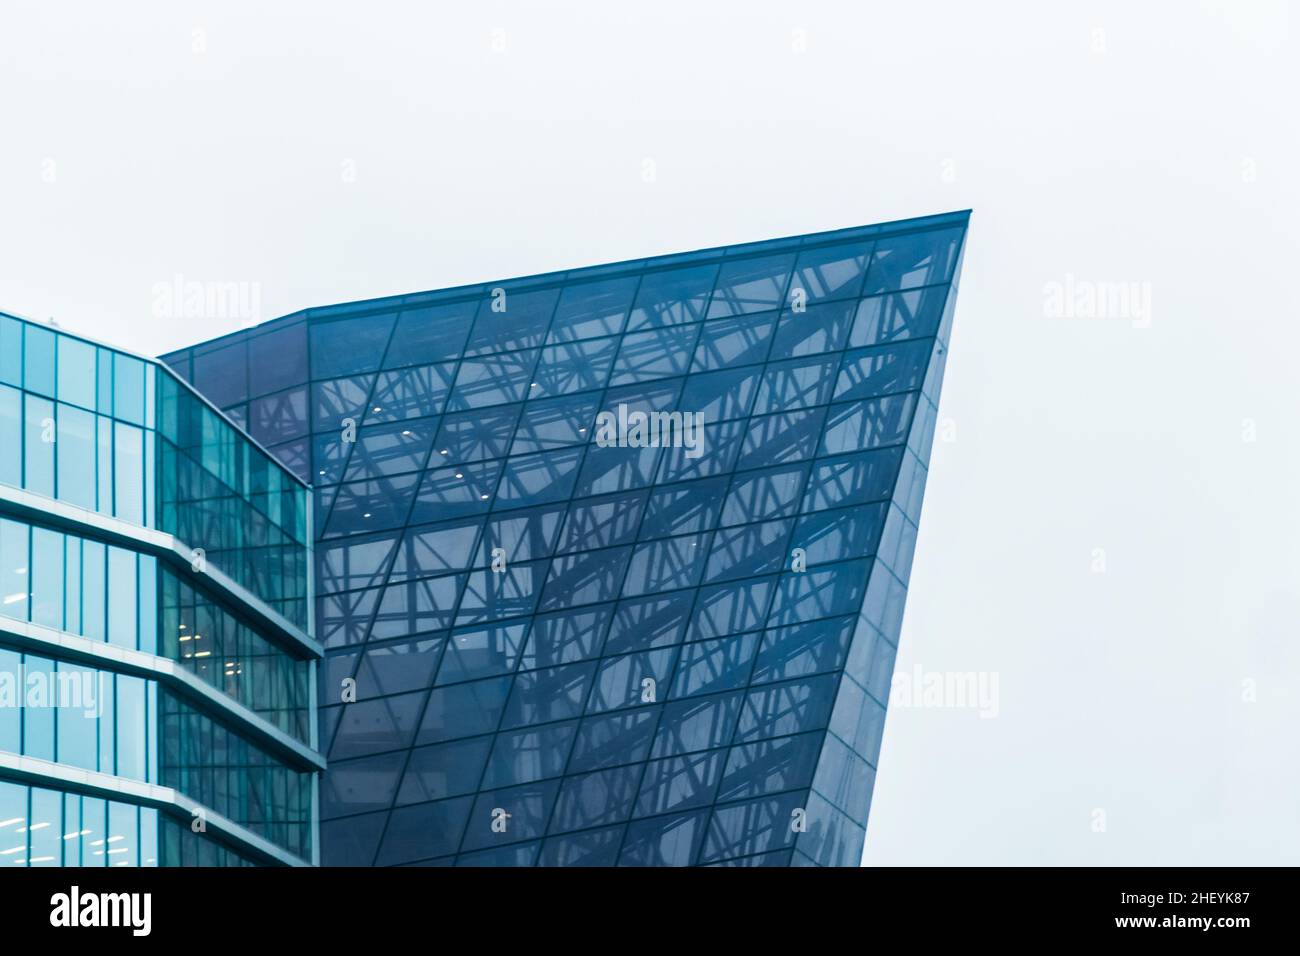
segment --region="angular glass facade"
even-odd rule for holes
[[[15,317],[0,314],[0,845],[0,865],[224,865],[312,863],[319,857],[315,685],[320,647],[311,636],[309,488],[163,365]]]
[[[362,865],[856,865],[861,853],[936,414],[968,216],[966,212],[305,311],[163,358],[314,487],[316,627],[323,644],[320,741],[330,760],[322,790],[322,863]]]

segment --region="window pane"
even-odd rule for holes
[[[482,301],[465,351],[467,355],[535,347],[542,344],[559,295],[559,289],[530,292],[505,291],[503,295],[495,295]]]
[[[108,550],[108,585],[109,605],[108,638],[109,643],[133,649],[137,648],[136,613],[136,556],[133,552],[111,546]]]
[[[24,366],[25,370],[24,387],[29,391],[33,391],[52,398],[55,394],[55,363],[56,335],[51,331],[26,322],[25,327],[25,341]]]
[[[311,369],[313,378],[337,377],[375,370],[380,363],[395,317],[391,315],[378,315],[313,324],[310,330]]]
[[[22,394],[16,389],[0,385],[0,483],[20,488],[22,484]]]
[[[21,731],[22,709],[19,705],[23,695],[21,656],[18,652],[0,648],[0,751],[11,753],[21,753]],[[4,812],[4,784],[0,784],[0,820],[7,819],[9,815]],[[0,841],[4,840],[5,827],[0,826]]]
[[[114,423],[114,515],[137,524],[143,524],[144,509],[143,492],[143,434],[140,429],[120,423]]]
[[[142,361],[119,353],[114,353],[114,416],[136,424],[144,425],[144,390],[145,366]]]
[[[560,299],[548,341],[553,342],[595,337],[619,333],[637,286],[637,277],[629,277],[568,286],[564,289]]]
[[[58,762],[92,771],[97,770],[99,721],[96,717],[97,709],[101,704],[100,684],[112,680],[111,676],[64,662],[58,662],[58,688],[76,689],[81,699],[74,702],[69,696],[60,700],[58,711]]]
[[[41,528],[32,528],[32,565],[30,570],[32,597],[32,621],[52,628],[61,629],[63,625],[63,535]]]
[[[26,525],[7,520],[0,520],[0,615],[21,620],[28,620],[30,609],[30,581],[28,556],[29,544],[29,529]]]
[[[82,545],[82,632],[85,637],[101,641],[105,639],[107,590],[106,581],[106,546],[98,542],[84,541]]]
[[[93,510],[95,506],[95,417],[91,412],[60,403],[58,411],[57,453],[58,469],[58,497],[62,500]]]
[[[306,325],[302,323],[284,328],[280,328],[249,340],[249,396],[260,396],[276,390],[305,382],[307,378],[307,356]]]
[[[107,859],[104,851],[107,823],[107,802],[101,799],[83,796],[81,812],[80,860],[85,867],[104,867]]]
[[[13,318],[0,316],[0,381],[16,387],[22,387],[22,339],[24,324]]]
[[[795,289],[802,289],[808,303],[830,299],[856,296],[861,288],[871,244],[867,242],[805,251],[800,254],[792,283],[792,294]]]
[[[138,865],[139,848],[137,822],[138,812],[134,805],[110,802],[109,807],[109,835],[105,845],[107,865],[117,867]]]
[[[30,845],[28,862],[29,866],[53,867],[61,865],[62,844],[62,793],[34,787],[31,792],[31,822],[29,828]]]
[[[220,407],[245,400],[248,396],[247,381],[247,346],[243,340],[237,339],[233,344],[224,345],[220,348],[195,354],[193,384],[209,400]]]
[[[54,497],[54,406],[50,401],[28,394],[25,398],[24,444],[25,448],[25,488],[49,497]]]
[[[658,272],[645,275],[638,290],[637,301],[628,324],[628,331],[652,327],[660,327],[696,321],[702,318],[718,271],[716,263],[702,266]]]
[[[25,654],[23,683],[24,699],[23,744],[22,751],[25,755],[51,761],[55,760],[55,736],[54,717],[56,712],[49,697],[50,689],[57,686],[54,680],[54,663],[50,660]]]
[[[457,358],[460,354],[469,332],[477,306],[477,301],[404,310],[400,314],[384,364],[386,368],[392,368]]]
[[[118,742],[117,761],[117,775],[144,781],[146,774],[146,743],[145,696],[146,682],[139,678],[116,675],[116,733]]]
[[[708,312],[708,317],[739,315],[771,309],[781,305],[794,259],[793,253],[742,260],[725,263],[722,267]]]
[[[63,402],[68,402],[92,411],[95,407],[96,381],[95,377],[96,361],[96,351],[94,346],[66,335],[60,335],[58,339],[58,398]]]

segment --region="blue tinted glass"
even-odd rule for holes
[[[698,327],[691,325],[664,328],[626,335],[615,362],[609,384],[613,386],[684,374],[690,365],[691,351],[697,337]]]
[[[654,538],[708,530],[714,526],[727,488],[727,478],[713,478],[667,487],[652,496],[640,529],[640,538]]]
[[[492,737],[481,737],[447,744],[416,748],[411,753],[397,798],[397,804],[415,803],[473,792],[479,784],[483,766],[493,742]]]
[[[23,484],[27,489],[49,497],[55,497],[54,439],[55,435],[54,403],[29,393],[24,398],[24,438],[23,447],[24,479]]]
[[[404,310],[399,315],[384,365],[388,368],[454,359],[461,354],[478,304],[473,301]]]
[[[562,771],[577,728],[576,723],[569,722],[530,729],[497,734],[481,786],[492,788],[521,784],[559,775]]]
[[[848,343],[850,347],[867,346],[901,339],[922,337],[934,334],[938,328],[948,291],[947,286],[935,286],[901,293],[881,295],[861,300]]]
[[[819,752],[818,748],[825,735],[821,733],[809,733],[733,746],[728,753],[725,772],[722,777],[718,793],[719,800],[733,800],[806,787],[810,784]]]
[[[476,800],[465,829],[463,850],[486,849],[494,845],[534,839],[542,835],[549,819],[559,785],[559,781],[548,781],[509,789],[481,792]]]
[[[51,761],[55,759],[55,717],[59,709],[51,704],[51,692],[57,692],[57,683],[55,679],[55,663],[51,660],[30,655],[24,655],[23,680],[21,685],[26,692],[25,697],[22,752],[28,756]]]
[[[754,414],[763,414],[792,409],[805,408],[825,403],[830,399],[835,372],[839,365],[839,356],[827,357],[823,356],[768,365],[754,408]]]
[[[708,317],[739,315],[776,308],[782,303],[795,257],[792,253],[760,258],[741,260],[724,264],[719,275],[708,313]]]
[[[454,853],[458,847],[472,802],[471,796],[396,809],[389,816],[383,842],[373,863],[382,866],[394,865]],[[370,865],[370,860],[366,859],[359,865]],[[347,820],[342,830],[354,821]],[[377,823],[382,827],[383,819]]]
[[[207,399],[222,408],[248,397],[248,362],[247,341],[241,338],[234,342],[214,349],[195,351],[193,362],[194,373],[193,384]]]
[[[452,633],[438,673],[437,683],[451,683],[483,677],[513,670],[529,629],[527,623],[506,625],[460,629]]]
[[[784,680],[837,669],[843,665],[856,619],[852,617],[826,619],[764,631],[750,682],[756,684]]]
[[[144,434],[140,429],[120,422],[113,425],[113,453],[114,515],[138,525],[144,524],[145,505],[144,496]]]
[[[90,412],[67,405],[60,405],[58,411],[57,449],[58,498],[91,510],[96,506],[95,478],[96,474],[96,435],[95,416]]]
[[[719,268],[715,263],[688,268],[647,273],[642,279],[637,295],[636,304],[628,323],[627,330],[632,331],[647,327],[661,327],[691,322],[703,319]]]
[[[776,313],[765,313],[746,317],[713,321],[704,324],[697,345],[692,370],[697,372],[763,361],[768,352],[770,337],[776,321]]]
[[[307,391],[305,386],[280,392],[254,400],[248,406],[246,427],[251,435],[264,444],[273,445],[302,436],[307,432],[309,426],[307,420]]]
[[[905,289],[946,281],[950,279],[964,227],[914,233],[880,240],[875,247],[867,276],[865,294]]]
[[[762,376],[762,368],[756,366],[748,368],[728,369],[692,375],[686,381],[679,405],[683,410],[704,415],[707,422],[736,418],[748,414]]]
[[[53,398],[56,393],[56,336],[52,331],[25,322],[24,365],[24,387],[29,391]]]
[[[401,419],[419,418],[440,413],[450,392],[455,367],[450,364],[411,367],[379,373],[366,417],[367,422],[393,421]]]
[[[558,289],[524,292],[499,289],[482,301],[466,346],[466,354],[473,355],[491,352],[531,348],[543,344],[559,294]]]
[[[711,801],[721,776],[726,751],[714,750],[647,762],[635,810],[636,816],[647,816],[674,811],[680,811],[707,804]]]
[[[619,345],[618,338],[606,338],[549,346],[542,350],[528,397],[534,399],[596,389],[604,386]]]
[[[321,790],[323,861],[372,865],[839,865],[859,858],[937,405],[942,359],[930,361],[949,299],[964,215],[767,242],[309,312],[260,330],[173,357],[212,387],[282,457],[316,481],[317,636],[326,644],[321,731],[332,764]],[[672,418],[648,418],[636,438],[600,430],[600,412],[703,415],[701,441],[650,432]],[[64,598],[65,613],[111,622],[119,609]],[[81,573],[104,591],[107,562],[102,552]],[[357,701],[341,705],[336,688],[355,678]],[[811,813],[806,833],[790,828],[794,810]]]
[[[463,361],[448,408],[454,411],[504,404],[520,401],[528,396],[534,385],[532,375],[537,356],[537,350],[527,350]]]
[[[502,727],[507,728],[575,717],[579,714],[586,698],[594,668],[592,663],[583,663],[539,670],[520,674],[516,677],[513,689],[502,719]]]
[[[0,385],[0,450],[0,483],[16,487],[22,487],[22,457],[23,437],[22,392],[15,388]]]
[[[642,708],[636,710],[586,718],[581,722],[568,768],[569,772],[578,772],[625,763],[644,760],[655,732],[659,708]]]
[[[749,681],[754,654],[758,644],[758,634],[752,633],[690,644],[686,647],[677,670],[672,693],[675,698],[730,690],[743,686]]]
[[[31,560],[27,572],[30,578],[31,598],[31,621],[55,629],[63,629],[64,556],[64,545],[62,535],[44,528],[34,527],[31,534]]]
[[[387,314],[314,323],[310,327],[310,344],[311,372],[313,378],[329,378],[373,371],[380,365],[395,318],[391,313]]]
[[[563,832],[610,824],[626,820],[631,813],[632,805],[642,773],[641,767],[632,765],[566,778],[559,794],[550,828],[552,832]]]
[[[22,717],[20,708],[16,706],[0,707],[0,751],[12,753],[20,753],[22,748]],[[0,647],[0,675],[0,679],[6,682],[13,693],[18,693],[22,674],[22,654]],[[0,812],[8,808],[5,802],[5,789],[10,784],[0,783]],[[6,814],[5,819],[10,819],[12,815]],[[88,720],[79,722],[88,725]],[[69,753],[76,753],[75,747]]]
[[[861,288],[872,245],[867,241],[852,244],[805,250],[799,254],[792,283],[792,291],[801,290],[803,299],[809,303],[829,299],[857,296]]]
[[[0,382],[17,387],[22,387],[23,355],[22,339],[25,324],[6,316],[0,316]]]
[[[499,677],[480,681],[434,689],[428,698],[428,704],[421,722],[416,742],[420,744],[469,736],[495,730],[511,686],[511,677]]]
[[[145,424],[145,365],[142,361],[116,352],[113,360],[114,372],[114,402],[113,413],[115,417],[139,425]]]
[[[60,401],[74,404],[86,409],[94,410],[96,395],[96,351],[94,346],[62,334],[58,339],[58,396]]]
[[[833,397],[836,401],[866,398],[919,388],[925,372],[932,343],[926,338],[886,347],[846,353]]]
[[[628,828],[619,863],[624,866],[688,866],[696,861],[709,815],[707,810],[682,813],[633,822]]]
[[[424,692],[351,703],[343,710],[329,755],[329,760],[340,760],[376,751],[374,740],[378,738],[384,741],[382,749],[393,750],[410,746],[420,715],[420,708],[426,696]]]
[[[842,349],[855,319],[857,311],[857,300],[814,305],[801,312],[787,311],[782,314],[770,358],[775,360],[838,350]]]
[[[354,760],[341,761],[334,765],[334,771],[321,793],[322,819],[365,810],[386,809],[392,804],[395,790],[407,758],[403,751]]]
[[[537,866],[562,866],[607,867],[615,865],[622,836],[622,827],[616,826],[602,829],[552,838],[543,844]]]
[[[553,342],[590,338],[617,333],[621,330],[638,284],[636,276],[567,286],[561,294],[549,338]]]
[[[307,324],[300,323],[273,330],[252,338],[248,341],[248,357],[249,395],[259,396],[288,387],[299,385],[307,378]]]

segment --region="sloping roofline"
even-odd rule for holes
[[[752,254],[757,255],[792,247],[809,247],[923,230],[945,225],[959,225],[968,222],[972,209],[944,213],[738,244],[709,247],[687,252],[624,260],[505,279],[489,280],[432,290],[392,295],[305,308],[160,355],[158,360],[163,363],[199,347],[216,349],[225,340],[272,331],[276,327],[307,319],[343,316],[440,303],[478,296],[495,287],[514,288],[565,284],[576,279],[610,277],[643,270]]]

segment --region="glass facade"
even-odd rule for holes
[[[189,582],[151,556],[75,534],[54,530],[24,521],[0,518],[0,617],[30,621],[74,635],[166,657],[303,742],[310,743],[310,661],[293,656],[264,637],[196,583]]]
[[[318,854],[315,734],[315,667],[320,650],[308,633],[311,560],[308,487],[164,366],[15,317],[0,314],[0,587],[0,843],[0,865],[234,865],[313,862]]]
[[[307,488],[163,366],[0,313],[0,449],[0,482],[149,528],[157,528],[204,549],[206,559],[300,627],[307,624]]]
[[[156,810],[125,803],[0,781],[0,865],[19,866],[129,867],[134,866],[246,866],[255,864],[227,846],[195,835],[190,828],[165,817]]]
[[[173,368],[313,486],[317,629],[326,650],[321,669],[320,742],[330,761],[322,786],[322,863],[358,865],[856,865],[861,855],[947,348],[968,213],[953,214],[305,311],[163,357]]]

